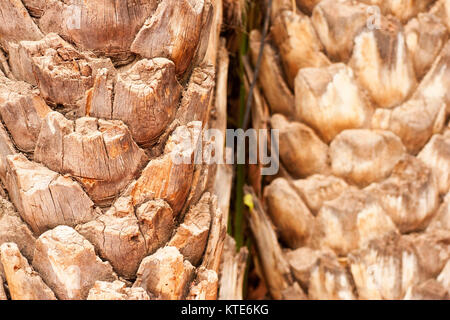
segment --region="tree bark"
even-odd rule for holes
[[[0,117],[0,179],[6,190],[0,204],[0,299],[89,299],[93,300],[216,299],[218,292],[218,274],[226,232],[231,176],[227,168],[194,163],[195,157],[213,142],[203,140],[203,131],[214,127],[224,132],[226,127],[226,91],[228,62],[226,50],[219,40],[222,21],[222,1],[216,0],[85,2],[74,1],[7,0],[0,3]],[[224,176],[228,182],[222,189],[216,180]]]
[[[276,176],[264,178],[264,193],[250,209],[249,219],[263,277],[273,299],[284,298],[281,290],[298,285],[309,299],[448,299],[450,291],[448,282],[449,220],[449,96],[445,88],[449,85],[448,68],[450,23],[448,1],[381,1],[377,0],[303,1],[273,0],[272,5],[270,34],[263,40],[258,30],[250,31],[250,56],[255,68],[260,66],[260,73],[254,95],[262,94],[270,106],[270,127],[280,131],[279,151],[280,171]],[[264,47],[261,65],[255,66],[262,43]],[[257,128],[265,121],[259,118],[253,125]],[[376,15],[374,5],[379,7],[380,16]],[[253,112],[258,103],[255,98]],[[294,107],[287,101],[295,101]]]

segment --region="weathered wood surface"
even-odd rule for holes
[[[138,147],[127,127],[120,121],[109,121],[88,117],[79,118],[75,122],[67,120],[59,112],[53,112],[48,114],[43,123],[34,154],[34,160],[42,163],[51,169],[64,174],[69,174],[74,177],[82,184],[93,201],[97,203],[108,202],[127,186],[143,167],[148,159],[144,151]]]
[[[0,5],[0,42],[2,46],[7,48],[16,42],[24,40],[37,40],[42,39],[43,35],[30,16],[23,4],[21,0],[13,0],[9,1],[3,1]]]
[[[93,203],[78,183],[67,177],[65,177],[39,164],[30,161],[22,155],[11,155],[6,157],[6,174],[4,178],[5,184],[12,202],[16,207],[22,218],[30,227],[35,233],[40,234],[59,225],[68,225],[73,226],[91,220],[98,214],[95,209]]]
[[[144,237],[140,230],[140,226],[134,212],[134,208],[129,197],[120,197],[106,213],[98,217],[97,219],[78,226],[76,230],[95,246],[100,256],[110,262],[114,269],[119,275],[129,279],[134,276],[141,261],[146,255],[146,245]]]
[[[212,217],[212,221],[206,248],[205,249],[204,257],[201,266],[214,271],[217,273],[219,272],[221,258],[223,252],[224,244],[227,232],[227,226],[228,220],[226,219],[227,215],[222,212],[221,208],[217,208],[217,201],[213,200],[211,209]]]
[[[220,271],[220,277],[219,300],[242,300],[243,298],[244,281],[246,264],[248,256],[248,249],[245,247],[239,248],[241,249],[236,253],[236,244],[234,240],[231,236],[227,235],[225,242]]]
[[[18,82],[12,81],[5,77],[0,77],[0,115],[7,128],[11,134],[15,144],[19,149],[25,152],[30,152],[34,151],[41,127],[44,118],[51,110],[39,95],[39,91],[33,89],[31,85],[23,82]]]
[[[289,264],[283,255],[281,247],[278,243],[277,238],[270,219],[265,212],[253,191],[247,187],[246,194],[251,195],[254,203],[254,208],[250,210],[249,223],[256,241],[257,248],[260,255],[259,257],[268,287],[271,294],[274,299],[281,299],[285,298],[292,299],[305,299],[306,297],[303,291],[294,280]]]
[[[194,266],[198,264],[204,252],[210,229],[212,215],[211,210],[212,206],[210,193],[205,193],[195,206],[194,204],[185,216],[182,224],[177,229],[174,235],[170,240],[168,244],[170,246],[176,247],[185,258]]]
[[[0,195],[10,199],[13,205],[1,197],[0,216],[0,244],[11,242],[21,253],[19,274],[25,269],[28,279],[4,274],[9,265],[0,263],[1,299],[42,296],[39,275],[58,299],[91,299],[146,300],[151,298],[216,299],[218,290],[218,274],[226,231],[231,175],[227,173],[228,187],[223,188],[224,198],[219,200],[212,193],[216,177],[216,166],[207,164],[194,164],[195,156],[213,143],[201,141],[203,131],[209,127],[225,131],[227,115],[227,54],[224,44],[219,40],[222,22],[222,1],[199,0],[167,1],[142,0],[136,1],[115,1],[4,0],[0,5],[0,163],[0,179],[7,192],[0,188]],[[156,273],[143,258],[154,257],[158,261],[159,249],[166,264]],[[3,280],[17,283],[17,294],[3,293]],[[185,278],[172,278],[180,264],[186,267]],[[221,86],[215,90],[216,68],[220,59]],[[168,244],[174,246],[165,258],[164,251]],[[21,288],[37,288],[24,294]],[[168,280],[172,288],[164,288]],[[25,258],[33,265],[27,267]]]
[[[407,48],[404,31],[402,26],[397,20],[381,17],[380,26],[381,27],[362,31],[354,40],[354,45],[353,54],[349,63],[353,69],[360,85],[369,92],[369,95],[376,105],[383,108],[390,108],[395,106],[404,101],[413,91],[417,85],[416,77],[414,72],[412,59]]]
[[[13,300],[57,300],[51,289],[44,283],[39,274],[33,271],[26,258],[21,253],[15,243],[5,243],[0,246],[0,259],[4,269],[6,280],[8,284],[9,292]]]
[[[20,217],[11,203],[2,197],[0,200],[0,245],[4,243],[13,243],[17,245],[22,255],[23,255],[30,261],[33,259],[35,243],[36,239],[25,222]],[[0,265],[0,275],[2,268]]]
[[[342,131],[346,129],[364,128],[369,126],[372,113],[372,109],[357,85],[353,72],[351,68],[341,63],[327,67],[319,68],[305,68],[300,70],[295,81],[295,98],[296,118],[316,130],[326,143],[330,142]]]
[[[167,300],[175,300],[180,299],[186,296],[188,292],[188,284],[193,278],[195,268],[187,261],[183,261],[183,255],[174,247],[169,246],[160,249],[155,253],[145,258],[142,262],[137,273],[137,279],[133,286],[144,288],[149,294],[151,298]]]
[[[113,282],[96,281],[94,286],[90,290],[88,295],[87,300],[151,300],[145,290],[139,287],[133,288],[126,287],[126,284],[121,281],[117,280]]]
[[[193,121],[201,121],[203,126],[205,126],[210,115],[212,104],[212,100],[214,93],[215,79],[213,66],[206,65],[194,69],[191,75],[187,88],[183,93],[181,103],[177,111],[176,119],[183,125],[185,125]]]
[[[156,58],[151,60],[141,60],[132,67],[129,71],[119,74],[115,86],[114,104],[112,105],[111,118],[122,120],[128,125],[136,142],[142,144],[149,144],[158,137],[173,119],[179,98],[181,88],[175,76],[175,67],[173,62],[169,60],[161,58]],[[92,114],[96,116],[96,111],[92,109]]]
[[[113,66],[109,59],[99,58],[91,53],[79,51],[56,34],[50,33],[42,39],[38,41],[25,41],[19,42],[13,50],[10,50],[12,66],[12,71],[17,79],[26,81],[32,84],[37,85],[43,98],[50,103],[54,105],[61,105],[68,111],[77,110],[82,102],[86,91],[92,87],[96,76],[99,71],[104,68],[112,70]]]
[[[266,255],[279,247],[283,252],[294,280],[288,287],[300,286],[309,299],[449,299],[448,235],[449,227],[449,115],[448,75],[450,11],[449,1],[383,1],[379,0],[305,1],[273,0],[269,35],[264,41],[266,45],[255,95],[261,90],[270,105],[271,128],[280,130],[280,170],[278,175],[264,179],[264,192],[259,202],[270,218],[267,228],[252,226],[257,217],[250,211],[250,225],[258,253],[255,272],[263,278],[272,298],[283,297],[275,289],[287,281],[278,277],[275,285],[274,267]],[[258,31],[252,31],[249,56],[255,68],[261,40]],[[294,88],[294,109],[279,108],[287,95],[283,88]]]
[[[217,300],[218,284],[218,277],[217,273],[213,270],[209,270],[204,267],[200,267],[197,272],[197,276],[192,283],[189,293],[187,297],[188,300]]]
[[[203,15],[209,13],[209,10],[205,8],[211,4],[208,0],[200,0],[196,1],[188,0],[167,0],[159,3],[157,8],[153,15],[145,21],[144,25],[140,30],[131,46],[132,51],[146,58],[162,57],[166,57],[172,60],[176,66],[177,74],[184,73],[187,69],[198,47],[201,33],[204,23]]]
[[[294,103],[294,97],[283,77],[281,68],[277,61],[273,47],[268,44],[264,46],[260,73],[258,80],[263,89],[264,94],[273,113],[280,113],[291,118],[295,114]],[[260,50],[261,40],[261,35],[259,31],[253,30],[250,34],[250,50],[253,63],[256,64],[258,55]]]
[[[38,271],[45,282],[53,291],[58,299],[79,300],[87,297],[90,290],[98,280],[107,281],[112,281],[117,278],[111,266],[108,262],[103,262],[95,253],[94,246],[72,228],[65,226],[58,226],[55,229],[48,231],[40,236],[36,242],[35,252],[32,264],[33,268]]]
[[[41,29],[46,33],[55,32],[75,43],[80,49],[93,51],[97,54],[109,56],[121,63],[125,62],[129,59],[131,54],[130,49],[132,43],[145,21],[156,9],[158,1],[154,0],[145,0],[133,1],[129,0],[117,2],[106,2],[97,0],[86,2],[81,2],[76,0],[64,1],[53,0],[47,1],[45,7],[41,5],[39,25]]]
[[[144,169],[140,177],[133,183],[129,187],[129,191],[135,205],[151,199],[163,199],[170,205],[175,214],[179,213],[190,190],[194,167],[193,161],[198,148],[201,131],[201,123],[198,121],[194,121],[185,126],[178,126],[167,141],[163,155],[155,159],[152,159]],[[160,181],[166,181],[162,185]]]

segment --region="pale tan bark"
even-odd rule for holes
[[[0,191],[1,196],[10,199],[17,211],[4,199],[0,208],[0,244],[13,241],[33,267],[27,267],[22,256],[20,270],[35,270],[31,277],[14,278],[17,288],[30,287],[29,297],[38,297],[41,290],[37,279],[42,278],[58,299],[94,299],[145,300],[150,298],[213,299],[217,297],[219,267],[226,231],[232,174],[222,168],[228,182],[221,190],[213,188],[217,180],[216,166],[192,163],[201,146],[205,148],[211,144],[200,139],[207,128],[225,130],[227,115],[226,87],[228,62],[224,46],[219,41],[222,22],[222,1],[199,0],[167,1],[115,1],[5,0],[0,3],[0,117],[0,179],[7,192]],[[150,262],[157,261],[160,250],[167,264],[154,273]],[[172,278],[179,265],[187,266],[185,276]],[[0,263],[3,300],[3,282],[9,263]],[[163,248],[172,248],[178,253],[165,256]],[[219,72],[220,88],[216,89],[216,72]],[[7,298],[20,298],[20,290]],[[216,192],[221,196],[219,210]],[[172,289],[164,288],[168,279]],[[6,280],[12,279],[9,272]]]
[[[255,238],[261,264],[264,274],[265,280],[268,285],[269,292],[274,299],[281,299],[285,298],[292,299],[305,299],[306,297],[303,291],[294,280],[288,262],[284,257],[280,246],[278,243],[276,235],[273,229],[272,223],[259,202],[257,197],[251,189],[247,188],[245,194],[251,195],[254,206],[250,211],[250,227]]]
[[[94,287],[91,288],[88,295],[87,300],[151,300],[145,290],[139,287],[133,288],[128,288],[125,283],[117,280],[113,282],[96,281]]]
[[[222,258],[220,273],[220,277],[219,300],[243,300],[243,292],[245,271],[248,254],[248,250],[245,246],[241,248],[237,253],[236,248],[236,244],[234,240],[231,236],[227,235],[225,242],[224,252]]]
[[[8,284],[9,292],[13,300],[57,300],[54,294],[37,273],[33,271],[28,262],[22,255],[15,243],[5,243],[0,246],[0,257],[5,273],[6,280]]]
[[[271,127],[280,130],[280,170],[276,176],[264,179],[264,193],[258,201],[269,214],[269,227],[251,228],[262,267],[258,269],[273,297],[293,298],[289,294],[283,295],[273,289],[282,287],[286,280],[277,274],[267,255],[282,247],[294,279],[287,287],[301,286],[309,299],[448,299],[448,252],[449,208],[448,145],[449,121],[448,69],[450,18],[449,1],[385,1],[377,0],[305,1],[273,0],[271,13],[270,35],[266,38],[262,65],[256,65],[260,41],[257,31],[252,31],[249,55],[252,59],[253,68],[260,67],[258,85],[254,93],[264,95],[270,106]],[[277,109],[286,96],[284,87],[294,88],[295,109]],[[257,113],[253,126],[259,129],[264,122]],[[250,226],[255,223],[255,214],[249,214]],[[258,102],[255,98],[253,112],[257,112]]]

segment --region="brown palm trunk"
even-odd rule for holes
[[[200,145],[211,143],[202,139],[202,131],[212,127],[224,130],[226,121],[226,68],[215,68],[226,60],[226,51],[218,55],[222,9],[220,0],[61,1],[57,0],[8,0],[0,2],[0,43],[2,50],[0,65],[0,179],[7,192],[1,199],[0,222],[0,299],[213,299],[217,297],[219,264],[225,239],[226,217],[222,198],[230,194],[226,187],[215,187],[216,174],[222,173],[225,168],[193,163]],[[216,78],[222,92],[215,93]],[[182,163],[175,161],[181,156],[186,160]]]
[[[449,297],[450,233],[449,188],[450,184],[450,129],[448,120],[450,100],[447,88],[450,83],[450,44],[448,40],[450,21],[447,1],[306,1],[274,0],[272,4],[270,33],[265,42],[261,64],[257,64],[262,39],[259,31],[255,30],[250,34],[250,56],[254,68],[259,67],[258,87],[254,93],[253,113],[260,114],[266,104],[270,107],[270,127],[279,130],[280,171],[276,179],[266,179],[262,205],[251,190],[255,205],[249,217],[266,283],[273,298],[304,298],[303,291],[309,299],[443,299]],[[253,126],[261,127],[265,117],[253,117]],[[379,5],[381,16],[376,15],[377,11],[368,5]],[[252,81],[252,71],[247,67],[247,78]]]

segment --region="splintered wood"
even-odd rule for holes
[[[220,34],[222,19],[222,1],[200,0],[136,0],[115,1],[3,0],[0,4],[0,299],[31,300],[75,299],[104,300],[193,299],[217,299],[220,263],[225,240],[228,211],[227,204],[231,190],[231,175],[221,170],[217,177],[227,174],[229,183],[216,191],[216,167],[208,164],[199,165],[193,161],[202,150],[204,130],[217,127],[224,132],[226,125],[226,94],[228,59]],[[216,67],[220,66],[220,92],[215,93]]]
[[[262,42],[264,43],[257,92],[261,92],[270,109],[270,127],[279,131],[280,173],[274,178],[266,179],[263,196],[257,200],[251,190],[254,205],[248,216],[259,258],[256,273],[261,274],[271,297],[276,299],[300,297],[314,299],[449,299],[450,165],[450,97],[447,88],[450,83],[450,6],[449,1],[312,0],[274,0],[272,4],[270,33],[264,40],[258,30],[251,30],[249,56],[255,69]],[[282,291],[296,286],[305,294],[284,295]],[[254,118],[253,126],[258,129],[264,120]]]

